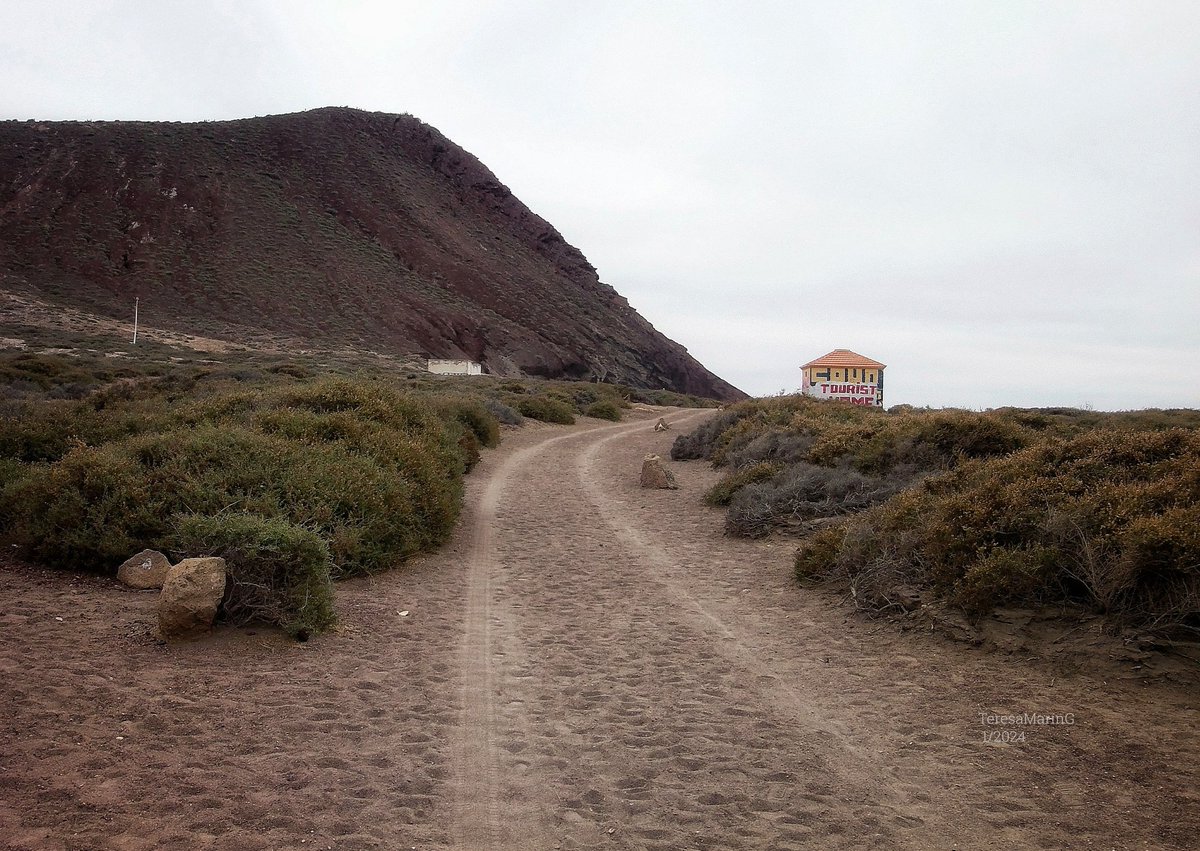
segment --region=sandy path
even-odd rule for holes
[[[339,586],[342,630],[305,645],[293,644],[268,631],[224,630],[208,641],[167,649],[151,633],[152,596],[122,592],[110,582],[16,568],[0,573],[0,849],[1011,848],[1193,848],[1200,833],[1200,714],[1195,693],[1078,676],[1062,679],[1046,666],[864,621],[790,581],[787,543],[726,540],[719,513],[698,501],[715,474],[703,464],[674,464],[681,491],[644,491],[636,485],[642,455],[664,453],[685,422],[706,413],[677,411],[677,431],[656,435],[647,420],[557,428],[535,425],[511,434],[470,476],[464,521],[450,546],[395,573]],[[1075,724],[1028,729],[1026,743],[985,744],[982,712],[1074,713]]]

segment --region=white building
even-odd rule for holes
[[[428,364],[428,371],[435,374],[448,375],[482,375],[482,367],[480,363],[468,360],[444,359],[429,359]]]

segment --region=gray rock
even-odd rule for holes
[[[206,557],[186,559],[172,567],[165,580],[158,603],[159,630],[163,638],[170,640],[195,638],[207,633],[211,628],[224,593],[226,582],[226,564],[223,558]]]
[[[118,568],[117,579],[128,587],[141,590],[162,588],[167,575],[171,568],[171,564],[165,555],[158,551],[146,549],[128,559]]]

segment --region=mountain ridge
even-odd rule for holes
[[[529,209],[480,161],[434,128],[411,116],[329,107],[297,113],[214,123],[0,121],[0,272],[47,300],[109,316],[125,316],[135,295],[160,327],[237,336],[272,331],[323,344],[351,342],[375,350],[480,360],[492,373],[620,382],[728,399],[745,396],[704,367],[645,320],[549,222]]]

